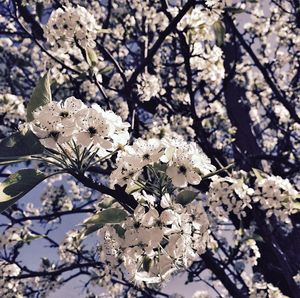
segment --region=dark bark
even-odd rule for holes
[[[249,213],[244,221],[248,222],[253,219],[253,215],[258,228],[258,232],[265,241],[257,243],[260,249],[261,257],[255,270],[264,274],[265,280],[279,287],[283,293],[289,295],[289,297],[300,297],[300,291],[292,277],[297,274],[296,266],[291,266],[293,260],[291,256],[295,254],[291,249],[284,248],[281,244],[287,241],[287,237],[282,231],[275,234],[273,232],[276,228],[276,222],[273,222],[268,225],[265,213],[255,207],[253,212]],[[240,167],[247,171],[254,167],[261,168],[260,160],[248,157],[263,154],[262,150],[257,144],[255,135],[252,133],[251,124],[251,120],[249,114],[249,104],[243,87],[237,84],[234,77],[225,85],[224,92],[227,112],[230,120],[233,126],[237,127],[237,132],[235,136],[235,145],[238,150],[235,150],[235,159]],[[275,96],[281,101],[280,92],[270,79],[265,68],[260,63],[250,48],[239,33],[230,17],[226,14],[225,21],[227,31],[231,36],[231,40],[223,46],[224,56],[224,65],[227,73],[229,73],[232,64],[241,59],[241,51],[238,46],[243,47],[250,55],[258,67],[262,72],[266,81],[270,84]],[[290,113],[294,113],[289,103]],[[295,249],[297,241],[292,245]]]
[[[238,289],[225,272],[223,268],[221,268],[219,264],[217,262],[213,257],[211,252],[209,251],[208,251],[202,255],[201,256],[207,266],[214,274],[223,284],[233,298],[244,298],[248,297],[248,293],[242,290]]]

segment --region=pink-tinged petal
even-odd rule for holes
[[[46,127],[48,129],[50,129],[57,125],[60,121],[60,117],[52,115],[47,114],[45,115],[41,115],[40,113],[40,118],[39,116],[38,120],[41,126]]]
[[[141,221],[141,224],[144,226],[149,227],[153,226],[158,219],[159,218],[159,214],[157,210],[155,209],[150,209],[143,217]]]
[[[170,210],[164,210],[161,214],[160,218],[162,222],[166,225],[169,225],[173,223],[176,219],[176,217],[174,211],[173,211],[169,209]]]
[[[188,183],[195,185],[199,184],[201,181],[201,176],[194,171],[188,171],[187,175],[186,175]]]
[[[36,136],[40,138],[44,138],[50,133],[46,130],[44,130],[35,125],[33,125],[32,124],[31,129]]]
[[[83,146],[85,147],[89,146],[92,142],[92,140],[89,135],[88,133],[84,132],[79,132],[79,134],[78,132],[76,136],[77,142],[78,144]]]
[[[61,121],[62,124],[65,130],[67,129],[70,130],[74,131],[74,119],[70,118],[63,118]]]
[[[64,108],[73,112],[73,111],[76,112],[84,108],[85,106],[81,100],[76,98],[72,96],[72,97],[67,98],[63,104]]]
[[[163,238],[163,232],[160,228],[156,227],[158,228],[154,228],[150,229],[150,232],[148,236],[148,243],[149,247],[155,248],[159,245]]]
[[[176,188],[177,187],[182,188],[187,187],[187,181],[185,175],[181,174],[179,174],[175,175],[172,179],[172,182]]]
[[[112,149],[112,145],[113,145],[110,141],[106,140],[99,136],[94,136],[93,139],[95,145],[98,145],[103,148],[107,150]]]
[[[40,141],[42,144],[43,145],[47,148],[49,148],[56,149],[57,145],[57,144],[53,138],[46,138],[44,139],[40,139]]]
[[[94,103],[91,105],[92,109],[96,110],[97,112],[101,114],[105,112],[104,111],[98,104]]]
[[[76,113],[75,118],[76,123],[78,126],[78,127],[83,129],[84,130],[88,129],[90,126],[94,126],[94,120],[95,116],[93,111],[89,108],[85,108]]]
[[[62,133],[61,133],[58,138],[57,141],[57,143],[61,145],[62,144],[70,141],[72,137],[71,135],[65,135]]]
[[[74,126],[72,127],[63,127],[61,133],[63,137],[69,137],[71,138],[74,134]]]
[[[178,175],[178,170],[176,166],[171,166],[167,168],[166,173],[170,178],[172,178]]]

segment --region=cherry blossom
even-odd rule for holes
[[[95,47],[95,41],[99,27],[96,22],[94,16],[81,6],[74,7],[68,6],[69,7],[59,8],[52,13],[48,22],[44,29],[46,37],[49,43],[56,48],[63,48],[66,52],[71,44],[71,46],[78,42],[78,44],[84,48],[87,47]]]

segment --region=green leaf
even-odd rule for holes
[[[52,101],[52,98],[50,84],[50,72],[48,71],[39,81],[34,90],[30,98],[27,108],[27,121],[29,122],[33,120],[33,111],[34,111],[38,108],[47,104]]]
[[[253,233],[252,235],[245,238],[244,241],[250,240],[252,239],[258,242],[264,242],[264,239],[259,234]]]
[[[3,139],[0,143],[0,164],[10,163],[9,161],[15,162],[22,161],[22,157],[24,157],[36,154],[43,154],[44,148],[39,141],[39,140],[30,130],[25,133],[19,132],[15,133],[10,136]]]
[[[292,203],[292,213],[294,214],[300,212],[300,202],[296,202]]]
[[[137,191],[141,190],[143,187],[143,186],[135,184],[128,184],[125,190],[128,194],[132,194]]]
[[[22,197],[37,185],[44,180],[44,179],[48,177],[41,172],[34,169],[23,169],[10,175],[7,179],[0,183],[0,212],[2,212],[9,207],[18,201]]]
[[[166,164],[159,163],[155,163],[153,166],[153,168],[157,171],[165,172],[168,167],[168,165]]]
[[[97,65],[98,59],[96,52],[91,48],[85,48],[85,59],[89,66],[93,66]]]
[[[198,193],[188,190],[184,190],[178,194],[176,198],[176,202],[184,206],[188,204],[194,200],[197,197]]]
[[[254,168],[252,168],[252,170],[257,180],[260,181],[264,179],[263,174],[263,172],[258,169]]]
[[[116,200],[112,197],[106,197],[102,199],[98,205],[100,207],[104,209],[106,209],[110,207],[111,207],[111,206],[115,201]]]
[[[39,239],[46,237],[46,235],[33,234],[29,232],[29,233],[24,236],[22,240],[24,242],[30,242],[34,240]]]
[[[113,227],[120,238],[124,238],[125,232],[126,230],[122,227],[120,226],[122,225],[117,224],[115,225],[113,225]]]
[[[260,234],[253,233],[252,238],[253,239],[256,241],[260,242],[264,242],[264,238],[263,240],[262,236],[258,235]]]
[[[84,221],[83,225],[86,227],[85,234],[86,235],[87,235],[101,228],[106,224],[116,224],[121,222],[126,219],[127,215],[128,216],[127,212],[121,209],[117,208],[110,208],[97,213],[85,221]]]
[[[222,21],[218,20],[213,24],[213,28],[215,36],[216,42],[217,45],[220,46],[224,43],[225,33],[225,27]]]
[[[98,70],[100,74],[104,74],[109,72],[114,69],[114,66],[112,65],[108,65],[104,67],[103,68]]]

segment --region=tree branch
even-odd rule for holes
[[[267,70],[261,63],[253,51],[251,47],[247,43],[242,35],[238,30],[235,25],[232,19],[227,12],[225,12],[224,16],[227,23],[229,25],[233,32],[236,36],[243,47],[252,59],[254,62],[257,68],[259,69],[263,76],[266,82],[269,86],[273,92],[277,100],[282,103],[285,108],[289,111],[291,117],[298,123],[300,123],[300,119],[295,109],[291,104],[281,92],[271,78]]]
[[[165,30],[161,33],[158,39],[151,48],[148,52],[148,54],[136,69],[131,76],[128,82],[127,87],[128,88],[132,87],[135,83],[138,76],[140,74],[144,71],[145,67],[150,63],[158,50],[168,35],[173,32],[176,28],[177,25],[189,10],[192,7],[196,4],[196,0],[189,0],[183,7],[176,17],[172,20]]]
[[[115,198],[123,207],[126,210],[130,213],[132,213],[135,208],[136,208],[138,204],[137,202],[132,195],[130,195],[125,192],[125,188],[120,187],[119,185],[115,185],[115,189],[111,189],[108,187],[104,185],[99,184],[95,182],[91,179],[80,173],[77,173],[73,171],[69,171],[69,175],[70,174],[78,180],[85,186],[98,191],[104,194],[110,195],[111,196]]]
[[[207,266],[208,270],[209,268],[223,284],[226,288],[232,297],[237,298],[246,298],[248,297],[248,293],[244,293],[243,291],[238,289],[234,283],[231,280],[226,273],[219,265],[213,257],[211,252],[208,250],[207,252],[202,255],[201,256]]]

